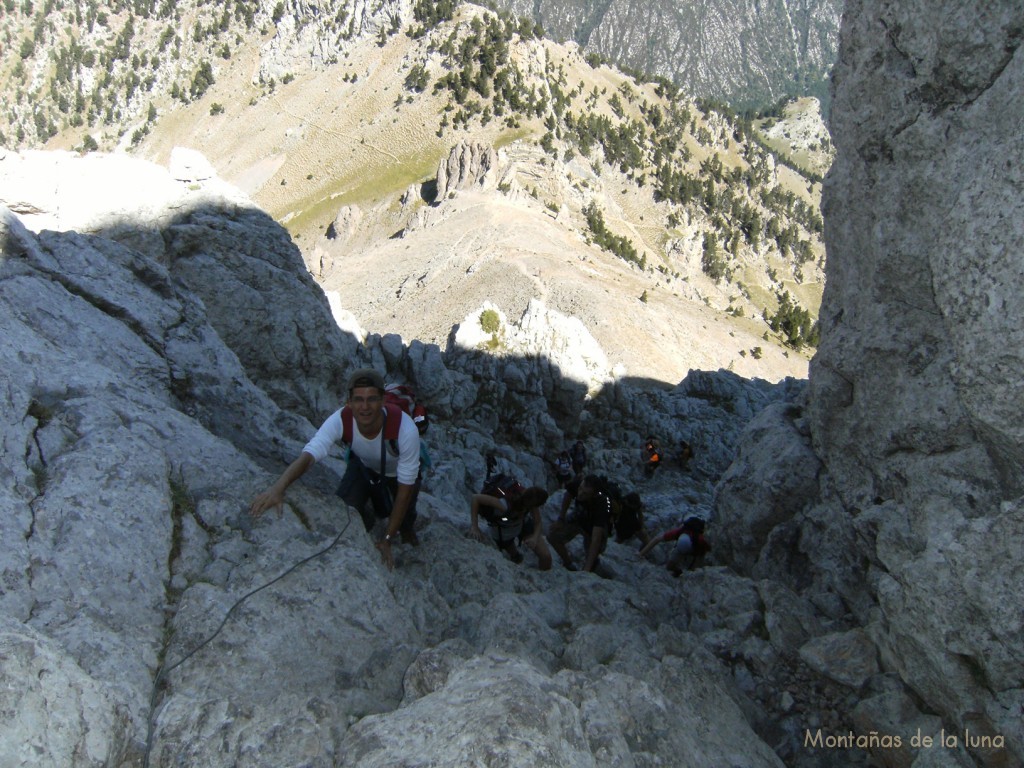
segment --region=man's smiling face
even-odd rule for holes
[[[357,387],[352,390],[348,403],[351,408],[355,422],[361,433],[367,436],[373,436],[381,429],[382,415],[381,405],[383,400],[383,394],[375,387],[367,386],[365,387]]]

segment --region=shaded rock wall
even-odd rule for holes
[[[1019,97],[1024,88],[1024,8],[1017,1],[976,4],[851,0],[847,5],[835,80],[831,129],[838,156],[826,182],[823,203],[829,279],[821,311],[822,344],[811,366],[810,415],[814,447],[827,469],[826,485],[846,513],[833,519],[847,537],[856,531],[868,586],[881,611],[863,613],[887,667],[897,671],[931,709],[959,729],[1007,736],[1007,752],[976,751],[972,759],[991,765],[1018,764],[1024,753],[1020,714],[1024,699],[1024,643],[1020,610],[1021,463],[1024,456],[1024,402],[1020,397],[1024,319],[1021,255],[1024,250],[1024,144]]]

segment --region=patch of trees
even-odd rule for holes
[[[211,65],[208,61],[204,60],[200,64],[194,76],[189,90],[189,94],[193,100],[200,98],[215,81]]]
[[[702,254],[702,271],[712,279],[717,282],[728,276],[728,267],[726,262],[719,251],[717,235],[715,232],[705,232],[703,237]]]
[[[815,347],[819,344],[820,336],[819,326],[813,319],[808,311],[800,306],[793,300],[788,291],[784,291],[777,294],[779,305],[776,311],[770,316],[765,311],[765,319],[771,329],[775,332],[781,334],[785,343],[793,348],[798,350],[806,345]]]
[[[456,2],[452,0],[441,0],[436,2],[431,0],[418,0],[413,6],[413,18],[417,22],[417,26],[411,26],[407,31],[407,35],[414,39],[422,38],[431,30],[440,24],[453,18]]]
[[[646,131],[642,123],[636,120],[615,123],[607,116],[592,112],[588,112],[577,117],[568,112],[564,119],[565,125],[581,154],[589,156],[596,143],[602,147],[605,161],[617,166],[622,173],[630,174],[642,168],[645,160]]]
[[[449,91],[453,103],[446,108],[446,112],[454,112],[454,104],[460,107],[451,123],[457,126],[479,116],[485,124],[495,117],[505,117],[506,125],[517,127],[519,117],[543,116],[548,110],[547,95],[535,85],[526,86],[524,77],[510,56],[509,44],[518,34],[522,39],[543,34],[543,30],[530,20],[516,19],[506,11],[472,18],[468,33],[460,40],[455,29],[435,50],[444,56],[443,67],[448,71],[434,82],[433,93]],[[449,122],[446,115],[442,120],[438,134],[442,135]],[[430,11],[424,7],[425,18],[429,18]],[[411,29],[410,34],[419,34],[419,29]]]
[[[636,264],[642,269],[646,269],[646,256],[638,254],[637,250],[630,240],[623,236],[616,235],[607,228],[601,211],[593,201],[582,210],[595,242],[601,247],[617,256],[625,261]]]
[[[417,63],[411,67],[404,81],[405,88],[411,92],[420,93],[426,90],[430,79],[425,67],[421,64]]]

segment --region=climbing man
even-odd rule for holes
[[[524,557],[517,547],[517,543],[530,548],[537,556],[539,570],[550,570],[552,563],[552,558],[544,537],[543,519],[541,511],[550,496],[545,489],[535,486],[525,488],[508,475],[498,475],[486,484],[481,493],[474,495],[471,500],[469,537],[485,542],[489,538],[515,563],[521,563]],[[481,517],[488,526],[488,533],[484,533],[479,524]]]
[[[614,514],[612,500],[607,491],[607,479],[594,475],[586,475],[581,478],[577,487],[573,489],[574,481],[567,489],[559,517],[549,528],[548,541],[568,570],[577,570],[567,546],[576,536],[582,535],[584,547],[584,571],[592,572],[596,568],[600,555],[604,550]],[[572,512],[566,515],[570,501],[574,496],[575,500]]]
[[[341,442],[349,447],[346,470],[336,493],[346,502],[359,511],[367,531],[372,531],[377,518],[387,518],[384,534],[376,544],[386,568],[393,569],[392,541],[400,534],[403,543],[418,544],[414,527],[416,516],[415,504],[420,465],[420,436],[413,419],[398,406],[385,403],[385,383],[380,373],[372,369],[359,369],[349,377],[347,405],[329,416],[300,454],[273,485],[254,499],[249,512],[256,517],[274,506],[281,512],[286,489],[316,462],[325,458],[332,443]],[[366,509],[369,500],[372,511]]]

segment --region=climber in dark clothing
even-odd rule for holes
[[[566,515],[568,503],[564,502],[558,519],[549,527],[548,540],[567,569],[576,569],[566,545],[579,535],[583,536],[585,556],[583,571],[593,571],[606,544],[612,520],[612,500],[603,490],[604,480],[597,475],[588,475],[579,479],[572,511]],[[569,487],[565,499],[571,499]]]

